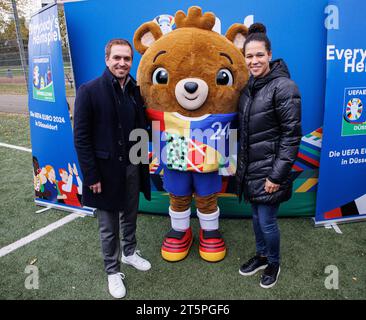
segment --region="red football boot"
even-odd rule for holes
[[[212,262],[217,262],[225,258],[226,252],[226,248],[225,243],[219,230],[205,231],[207,230],[200,229],[199,247],[199,251],[201,258],[207,261]]]
[[[161,253],[163,258],[168,261],[173,262],[179,261],[184,259],[188,254],[193,241],[192,230],[190,226],[185,232],[172,229],[166,234],[162,244]]]

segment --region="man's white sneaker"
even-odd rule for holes
[[[141,257],[140,252],[139,250],[136,250],[133,255],[128,256],[124,256],[123,252],[122,255],[122,260],[121,258],[122,263],[124,263],[132,266],[141,271],[146,271],[150,269],[152,267],[151,266],[150,262],[145,259]]]
[[[115,273],[117,274],[108,275],[108,286],[110,294],[115,298],[123,298],[126,294],[126,289],[124,285],[122,280],[126,277],[125,276],[123,273]]]

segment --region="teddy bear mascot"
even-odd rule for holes
[[[248,74],[242,50],[248,28],[241,24],[233,24],[224,36],[212,30],[215,24],[215,15],[210,12],[202,14],[201,8],[194,6],[189,8],[187,16],[183,11],[178,11],[175,16],[176,29],[163,35],[158,25],[153,21],[142,24],[134,34],[134,47],[142,56],[137,73],[137,78],[147,109],[147,115],[152,122],[153,142],[155,149],[154,134],[159,131],[160,159],[164,165],[163,184],[170,197],[169,213],[172,229],[165,235],[161,251],[162,257],[168,261],[179,261],[187,256],[193,240],[192,231],[190,225],[191,203],[194,196],[200,225],[199,251],[201,258],[212,263],[224,259],[227,247],[219,230],[219,218],[220,212],[217,202],[217,194],[222,190],[222,177],[219,173],[220,166],[224,166],[225,153],[230,131],[237,116],[237,107],[240,92],[248,80]]]

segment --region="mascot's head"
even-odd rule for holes
[[[200,7],[190,7],[187,16],[182,11],[178,11],[175,16],[176,29],[164,35],[162,33],[159,25],[152,21],[145,23],[138,28],[134,36],[134,45],[137,51],[143,55],[138,68],[137,79],[147,106],[160,111],[171,112],[177,112],[185,116],[196,117],[206,114],[218,114],[236,112],[240,92],[248,80],[248,74],[242,50],[247,33],[247,28],[241,24],[235,24],[230,27],[224,37],[211,29],[215,24],[215,15],[209,12],[202,14]]]

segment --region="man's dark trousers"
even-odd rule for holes
[[[97,212],[102,250],[104,260],[105,270],[108,275],[120,272],[120,249],[122,245],[123,254],[126,256],[132,255],[134,253],[136,246],[136,222],[138,210],[139,198],[139,170],[137,165],[129,164],[126,169],[126,192],[125,197],[126,201],[125,210],[120,212],[112,211],[107,211],[98,209]]]

